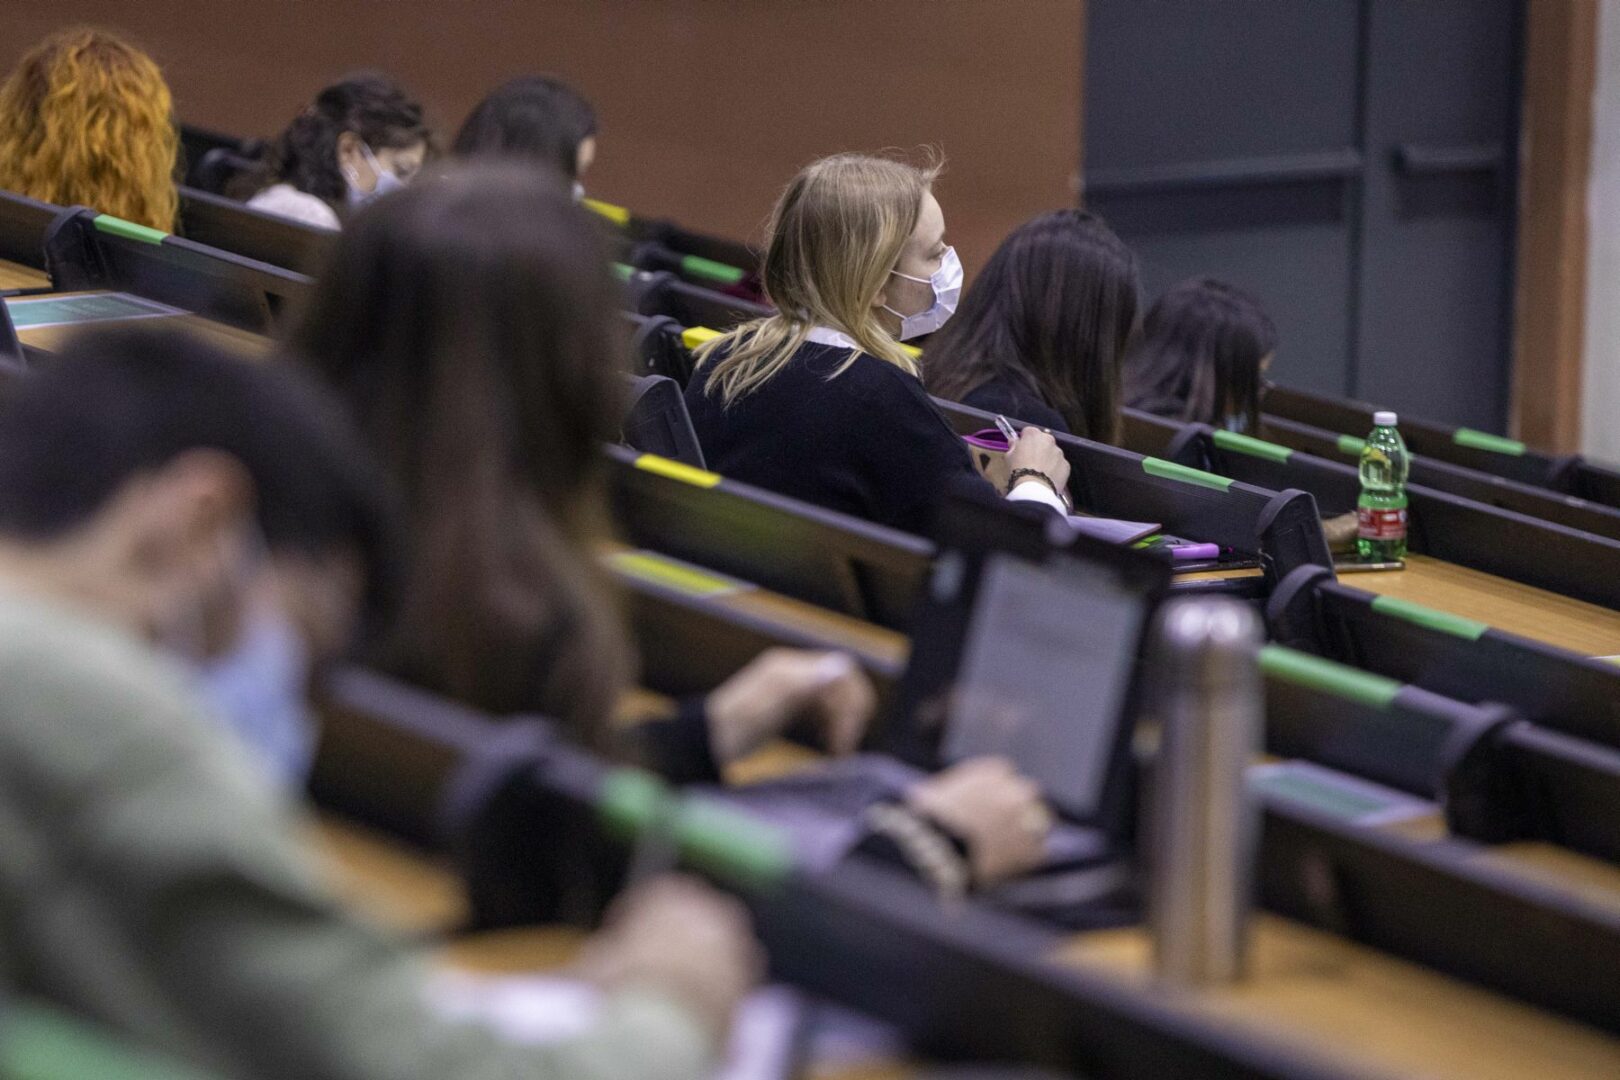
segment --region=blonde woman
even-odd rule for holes
[[[960,263],[945,239],[945,216],[931,189],[939,167],[921,168],[884,157],[848,154],[816,161],[793,178],[773,210],[763,271],[764,287],[779,313],[744,325],[702,347],[686,399],[710,466],[729,477],[915,533],[927,533],[934,505],[949,491],[988,494],[992,489],[977,473],[964,446],[934,406],[918,378],[918,363],[900,344],[941,327],[955,308],[963,280]],[[1070,468],[1049,433],[1029,429],[1009,454],[1014,500],[1034,500],[1061,511]]]

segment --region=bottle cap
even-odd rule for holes
[[[1398,418],[1396,413],[1392,411],[1376,411],[1373,418],[1375,426],[1382,427],[1393,427],[1397,425]]]

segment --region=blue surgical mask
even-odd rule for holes
[[[345,178],[347,186],[346,199],[351,208],[358,208],[390,192],[402,189],[406,183],[392,172],[381,165],[368,144],[361,142],[361,149],[376,178],[373,190],[369,192],[363,191],[358,185],[356,172],[352,167],[345,169]]]
[[[317,728],[306,695],[311,668],[307,646],[290,620],[272,605],[260,603],[249,611],[229,652],[202,662],[197,671],[200,690],[229,728],[233,730],[273,778],[289,787],[301,788],[307,779],[316,746]]]
[[[913,315],[904,315],[885,305],[883,309],[900,318],[902,323],[899,336],[900,340],[909,340],[937,330],[952,316],[957,308],[964,279],[964,271],[954,247],[947,247],[941,259],[940,265],[927,280],[891,270],[892,275],[912,281],[930,285],[934,298],[930,306],[923,311]]]

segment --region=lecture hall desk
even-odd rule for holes
[[[67,339],[76,331],[94,329],[99,330],[131,326],[147,326],[182,329],[233,352],[255,358],[266,355],[273,345],[269,338],[188,312],[172,315],[158,315],[129,319],[107,319],[25,328],[18,330],[18,339],[25,346],[49,353],[59,350]],[[57,297],[89,296],[93,293],[68,292],[53,295]]]
[[[1175,997],[1174,1006],[1216,1016],[1263,1037],[1298,1041],[1374,1072],[1478,1080],[1620,1077],[1620,1040],[1324,933],[1265,914],[1256,921],[1251,977],[1234,988]],[[1588,655],[1620,654],[1620,613],[1415,555],[1405,571],[1347,577],[1346,584],[1415,601]],[[437,936],[453,930],[466,915],[466,899],[450,871],[362,829],[327,819],[316,827],[318,842],[329,855],[340,891],[378,920],[409,932]],[[444,953],[448,963],[490,972],[555,968],[572,958],[579,940],[572,931],[542,928],[462,939]],[[1493,849],[1479,856],[1595,898],[1620,903],[1620,870],[1546,845],[1522,844]],[[1056,958],[1136,981],[1148,977],[1147,941],[1143,931],[1131,929],[1073,938]],[[819,636],[837,635],[840,620],[775,596],[742,594],[729,602],[768,606],[777,618],[803,615]],[[814,756],[795,748],[773,748],[736,770],[738,778],[766,776],[800,766]],[[173,321],[255,354],[266,350],[264,338],[187,315]],[[863,650],[903,656],[904,639],[864,626],[849,639]],[[915,1071],[898,1063],[859,1073],[871,1079],[909,1076]],[[49,350],[61,337],[44,330],[24,333],[25,343]]]
[[[1620,1076],[1620,1039],[1287,920],[1262,913],[1255,922],[1249,979],[1231,988],[1170,996],[1169,1007],[1220,1019],[1261,1039],[1300,1045],[1378,1075],[1464,1080],[1582,1080]],[[341,891],[375,918],[405,930],[422,934],[450,932],[466,910],[457,882],[447,871],[383,838],[329,820],[320,827],[321,842],[334,858]],[[545,927],[465,936],[443,949],[443,962],[460,969],[494,974],[557,970],[574,960],[581,938],[577,931]],[[1071,937],[1054,954],[1056,962],[1078,965],[1133,984],[1149,978],[1148,940],[1143,930],[1131,929]],[[798,748],[769,748],[733,775],[763,776],[802,766],[814,756]],[[838,1074],[840,1080],[904,1078],[917,1074],[913,1066],[894,1061]]]

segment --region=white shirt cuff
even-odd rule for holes
[[[1043,503],[1060,514],[1067,515],[1068,510],[1063,500],[1044,482],[1034,479],[1021,479],[1006,497],[1010,501],[1031,501]]]

